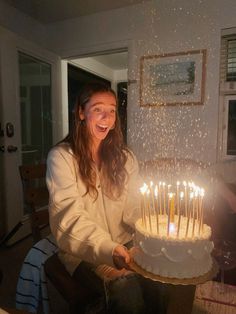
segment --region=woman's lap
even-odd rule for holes
[[[91,291],[91,299],[98,298],[102,298],[107,308],[108,313],[116,314],[120,313],[124,314],[159,313],[165,313],[165,295],[164,286],[160,284],[144,278],[137,274],[129,271],[124,270],[120,271],[105,265],[97,268],[89,263],[82,262],[76,270],[73,276],[87,289]]]

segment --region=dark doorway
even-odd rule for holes
[[[72,65],[68,63],[68,103],[69,125],[70,130],[73,122],[73,112],[76,100],[78,94],[85,84],[96,81],[105,83],[111,86],[111,82],[105,79],[94,74]],[[118,109],[118,112],[121,124],[122,134],[123,132],[124,141],[127,142],[127,82],[122,82],[117,84]]]
[[[73,112],[77,96],[85,84],[92,82],[102,82],[107,84],[111,87],[111,82],[105,79],[86,71],[70,64],[68,64],[68,103],[69,125],[69,129],[71,128],[73,120]]]
[[[121,82],[117,84],[117,88],[118,106],[118,112],[120,120],[123,137],[126,144],[127,142],[127,82]]]

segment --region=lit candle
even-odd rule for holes
[[[147,227],[146,220],[146,204],[145,195],[147,188],[147,186],[144,182],[144,185],[140,188],[141,196],[142,194],[141,201],[141,211],[142,219],[142,223],[145,228]]]
[[[183,200],[184,194],[184,192],[180,192],[180,206],[178,216],[178,220],[177,233],[177,237],[179,237],[180,226],[181,218],[181,205]]]
[[[199,221],[199,231],[198,229],[199,236],[202,232],[203,230],[203,198],[205,193],[204,189],[200,189],[200,195],[199,210],[199,216],[200,214]]]
[[[172,223],[172,221],[173,223],[172,218],[174,207],[173,207],[174,205],[173,198],[174,200],[173,193],[169,193],[168,196],[169,196],[168,207],[168,215],[167,230],[167,236],[169,236],[170,230],[170,223]]]
[[[147,189],[147,193],[146,191],[148,202],[148,213],[149,223],[150,231],[152,234],[152,226],[151,213],[150,198],[150,189]]]
[[[197,204],[198,196],[198,188],[199,187],[195,186],[194,196],[193,203],[193,224],[192,233],[192,237],[194,237],[195,225],[196,218],[195,220],[195,213],[197,217],[197,212],[198,208]]]
[[[180,211],[179,205],[180,207],[179,200],[179,187],[180,183],[181,182],[177,181],[176,186],[176,198],[177,208],[177,212],[179,215],[179,209]]]
[[[175,209],[175,194],[171,193],[172,194],[170,206],[170,222],[173,223],[174,223]]]
[[[158,213],[159,215],[158,210],[158,188],[156,184],[154,192],[155,196],[156,204],[156,216],[157,230],[157,236],[159,233],[159,220]]]
[[[163,214],[166,214],[167,210],[166,212],[166,184],[167,183],[163,182]]]
[[[187,204],[188,200],[187,193],[187,184],[185,180],[183,183],[184,187],[184,191],[185,201],[185,215],[187,218]]]
[[[160,214],[162,214],[162,191],[161,190],[162,182],[159,182],[159,202]]]
[[[153,183],[151,180],[150,185],[150,190],[151,194],[152,206],[153,215],[155,215],[155,207],[154,194],[154,190]]]
[[[189,205],[187,216],[187,220],[186,231],[185,237],[189,236],[188,235],[189,225],[191,214],[191,209]],[[193,194],[194,193],[190,192],[190,204],[193,198]]]

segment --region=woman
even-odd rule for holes
[[[104,287],[108,313],[146,313],[144,302],[144,295],[141,288],[142,284],[140,278],[129,270],[130,257],[128,253],[127,247],[132,239],[132,234],[135,222],[139,216],[138,189],[140,185],[139,180],[137,160],[128,148],[124,145],[117,112],[117,102],[115,93],[105,85],[96,83],[86,86],[80,93],[74,115],[74,123],[71,133],[49,153],[47,166],[47,183],[50,194],[50,221],[51,229],[60,249],[59,257],[69,272],[81,283],[89,288],[96,296],[103,295]],[[80,303],[85,305],[89,301],[82,296]]]

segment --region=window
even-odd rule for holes
[[[227,69],[226,80],[229,81],[236,81],[236,38],[234,39],[229,39],[227,42]]]
[[[221,108],[220,112],[221,116],[221,133],[222,145],[218,145],[221,147],[221,157],[226,158],[236,158],[236,31],[234,28],[234,34],[227,34],[222,37],[221,46],[220,78],[220,96]]]
[[[225,130],[224,135],[225,151],[227,156],[236,156],[236,95],[234,96],[226,96],[225,98],[224,105],[225,115],[226,119],[224,127]]]

